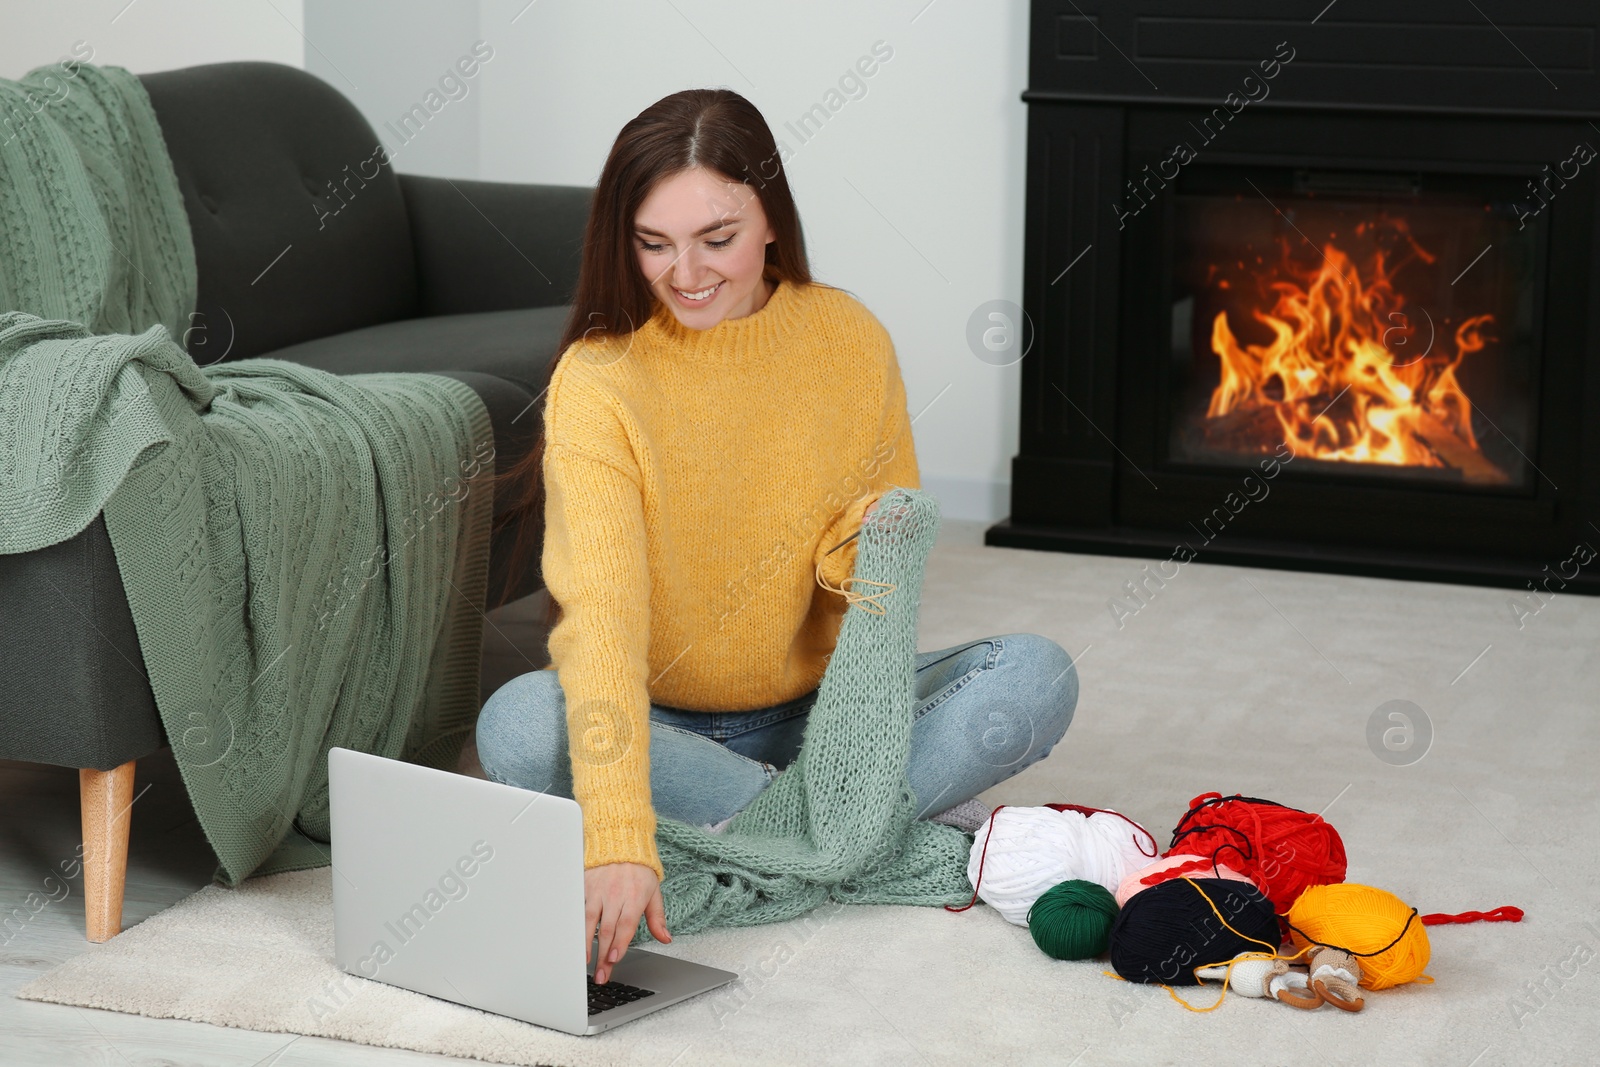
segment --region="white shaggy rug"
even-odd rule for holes
[[[1132,985],[1104,975],[1105,962],[1059,963],[1038,952],[1028,934],[981,904],[965,913],[914,907],[835,906],[801,920],[754,929],[709,931],[654,949],[737,971],[741,981],[595,1037],[575,1037],[344,974],[334,967],[330,868],[253,879],[235,891],[212,886],[22,988],[20,997],[257,1030],[312,1035],[502,1063],[568,1066],[702,1064],[1067,1062],[1093,1048],[1085,1063],[1153,1064],[1154,1049],[1184,1049],[1186,1062],[1219,1062],[1226,1057],[1294,1056],[1301,1063],[1436,1062],[1487,1067],[1485,1054],[1511,1021],[1506,1002],[1516,989],[1485,965],[1485,958],[1526,949],[1531,929],[1527,924],[1445,928],[1434,934],[1436,984],[1368,994],[1368,1009],[1356,1017],[1329,1008],[1306,1014],[1278,1005],[1231,996],[1211,1015],[1188,1013],[1159,988]],[[1592,967],[1564,963],[1584,929],[1545,931],[1521,972],[1537,977],[1541,960],[1591,985]],[[1529,1028],[1530,1017],[1517,1032],[1518,1062],[1561,1062],[1571,1039],[1548,1041],[1567,1026]],[[1545,999],[1571,1022],[1586,993],[1559,997],[1559,978]],[[1184,990],[1191,1003],[1206,1005],[1216,996],[1208,990]]]

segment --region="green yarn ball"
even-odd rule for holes
[[[1036,900],[1027,914],[1029,931],[1037,945],[1048,955],[1056,959],[1069,960],[1089,959],[1105,951],[1109,942],[1109,934],[1118,911],[1114,896],[1103,886],[1095,882],[1074,879],[1058,883]]]

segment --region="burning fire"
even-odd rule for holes
[[[1263,302],[1271,301],[1271,310],[1251,309],[1251,316],[1273,334],[1268,344],[1241,344],[1228,324],[1227,312],[1219,312],[1212,323],[1211,347],[1221,362],[1221,378],[1207,409],[1207,439],[1246,448],[1269,447],[1280,433],[1296,456],[1322,460],[1455,469],[1469,481],[1504,483],[1508,476],[1481,453],[1471,425],[1471,403],[1455,377],[1463,358],[1486,347],[1485,327],[1493,321],[1491,314],[1469,317],[1453,330],[1453,354],[1431,338],[1422,355],[1409,354],[1421,330],[1401,312],[1407,301],[1394,285],[1395,274],[1415,258],[1431,265],[1436,259],[1412,238],[1402,219],[1383,222],[1397,231],[1411,251],[1396,262],[1380,246],[1363,270],[1330,239],[1321,246],[1320,264],[1309,268],[1294,264],[1287,239],[1283,241],[1283,267],[1273,279],[1262,278]],[[1364,222],[1355,229],[1358,237],[1372,236],[1378,225]]]

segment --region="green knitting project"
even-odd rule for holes
[[[177,342],[195,302],[194,252],[178,184],[148,97],[135,77],[122,68],[81,65],[67,77],[47,67],[0,86],[0,131],[0,425],[0,554],[31,552],[75,536],[103,511],[160,715],[200,823],[217,854],[222,881],[328,863],[327,751],[337,745],[438,766],[452,766],[476,716],[491,503],[492,431],[482,400],[463,382],[426,373],[337,376],[278,359],[248,359],[199,369]]]
[[[661,885],[668,928],[675,936],[717,925],[748,926],[796,918],[830,899],[846,903],[923,905],[964,904],[973,892],[966,873],[972,837],[954,827],[918,820],[906,770],[913,712],[917,622],[925,562],[940,524],[937,500],[923,491],[898,487],[886,492],[862,526],[853,578],[895,586],[878,599],[883,615],[852,605],[847,611],[806,726],[801,750],[795,760],[718,834],[680,821],[659,817],[656,838],[666,877]],[[651,939],[642,921],[634,942]],[[865,591],[880,593],[884,587],[869,584]]]

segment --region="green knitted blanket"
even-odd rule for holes
[[[476,717],[493,470],[491,425],[482,402],[466,384],[434,374],[372,374],[340,377],[281,360],[253,359],[198,368],[178,343],[196,298],[194,252],[178,184],[149,100],[137,79],[123,68],[79,64],[72,74],[44,67],[0,88],[0,229],[0,554],[31,552],[77,535],[103,511],[160,715],[200,822],[219,859],[222,881],[328,863],[327,751],[335,745],[450,767]]]
[[[913,708],[917,625],[924,566],[939,526],[937,499],[922,491],[897,487],[884,495],[861,529],[853,578],[895,586],[878,599],[883,615],[856,604],[848,609],[806,726],[801,751],[793,762],[718,834],[677,820],[658,818],[656,841],[666,875],[662,887],[668,928],[675,937],[714,925],[747,926],[795,918],[831,899],[844,903],[931,905],[968,903],[973,889],[966,875],[972,836],[953,827],[917,819],[907,771]],[[885,587],[852,583],[855,591],[878,595]],[[642,920],[634,942],[651,938]]]

